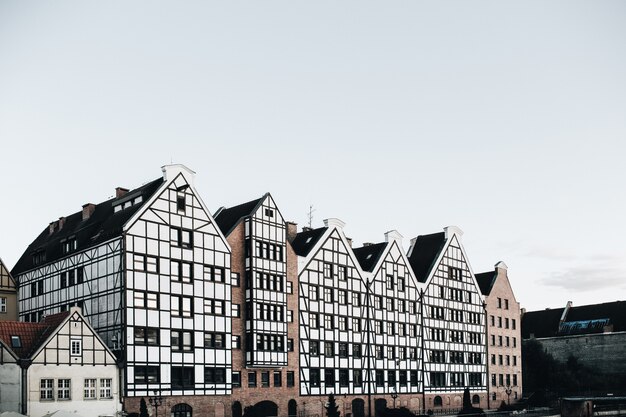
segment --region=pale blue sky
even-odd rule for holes
[[[438,231],[453,223],[465,231],[464,242],[475,272],[489,271],[498,260],[506,261],[517,297],[528,310],[562,306],[571,299],[576,305],[626,299],[626,191],[626,1],[423,2],[265,1],[261,2],[57,1],[30,2],[1,0],[0,5],[0,167],[3,194],[0,212],[0,256],[11,268],[31,240],[52,220],[79,210],[85,202],[99,202],[111,196],[115,186],[135,187],[159,176],[161,164],[182,163],[197,171],[197,186],[209,208],[234,205],[271,191],[286,218],[305,224],[309,203],[316,207],[314,227],[327,217],[340,217],[356,243],[382,240],[384,231],[396,228],[407,238]]]

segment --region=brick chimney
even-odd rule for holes
[[[65,223],[66,219],[65,217],[60,217],[58,221],[58,230],[61,231]]]
[[[352,247],[353,243],[353,242],[352,238],[346,236],[346,239],[350,247]]]
[[[371,242],[363,242],[362,246],[365,247],[371,246],[374,244]]]
[[[120,198],[127,194],[129,191],[129,189],[121,187],[116,187],[115,192],[116,190],[116,198]]]
[[[287,221],[286,224],[286,235],[287,241],[291,243],[295,238],[297,234],[297,223],[289,221]]]
[[[95,210],[95,205],[91,203],[87,203],[82,206],[82,219],[83,221],[89,219]]]
[[[49,225],[49,235],[52,235],[55,231],[57,223],[58,222],[51,222]]]

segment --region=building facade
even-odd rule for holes
[[[20,320],[36,322],[77,305],[116,357],[122,371],[120,387],[126,413],[139,412],[139,401],[157,393],[165,398],[164,409],[175,417],[206,416],[322,415],[329,394],[335,395],[342,414],[357,417],[374,415],[386,407],[406,407],[415,412],[460,408],[464,386],[470,387],[475,406],[488,407],[488,320],[483,297],[461,241],[462,232],[455,227],[413,239],[407,253],[402,246],[402,236],[394,230],[385,234],[385,241],[356,248],[345,234],[342,220],[326,219],[323,227],[298,231],[295,223],[287,222],[270,193],[244,204],[219,209],[212,217],[194,187],[194,173],[183,165],[164,166],[163,177],[132,190],[117,188],[115,197],[100,204],[85,204],[81,211],[53,222],[32,242],[12,271],[19,285]]]
[[[508,268],[504,262],[498,262],[493,271],[475,275],[485,300],[487,319],[489,393],[489,404],[491,408],[499,407],[502,402],[509,404],[522,398],[521,323],[521,311],[520,306],[515,297],[508,278]]]
[[[0,321],[15,321],[18,317],[17,288],[15,284],[15,281],[2,260],[0,258]]]

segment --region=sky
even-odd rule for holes
[[[270,191],[286,218],[307,226],[309,207],[313,206],[312,226],[322,226],[324,218],[337,217],[346,222],[345,231],[356,243],[384,241],[384,232],[395,228],[403,235],[406,250],[412,237],[441,231],[448,224],[464,230],[463,242],[474,273],[492,270],[497,261],[505,261],[516,298],[527,311],[563,307],[569,299],[576,305],[626,300],[626,162],[626,1],[269,1],[257,2],[159,1],[107,2],[2,0],[0,4],[0,257],[11,269],[31,241],[52,221],[112,196],[117,186],[134,188],[160,176],[163,164],[181,163],[196,171],[196,188],[210,209],[244,203]]]

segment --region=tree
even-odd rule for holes
[[[471,401],[471,397],[469,388],[466,387],[464,390],[463,397],[463,410],[470,409],[473,407]]]
[[[473,407],[471,400],[471,394],[469,388],[465,387],[463,395],[463,405],[462,410],[458,413],[457,417],[466,416],[474,416],[478,417],[480,416],[484,417],[485,415],[483,409],[477,407]]]
[[[333,394],[330,394],[328,398],[328,402],[326,406],[325,405],[327,417],[340,417],[340,413],[339,413],[335,398]]]
[[[146,401],[143,397],[140,402],[140,408],[139,417],[149,417]]]

